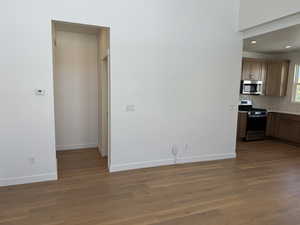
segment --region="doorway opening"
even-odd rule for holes
[[[60,177],[69,172],[75,174],[75,171],[94,168],[97,172],[99,169],[108,170],[110,163],[110,55],[110,28],[91,25],[78,24],[60,21],[52,21],[53,68],[54,92],[55,126],[56,147],[58,163],[58,173]]]
[[[265,157],[272,157],[281,151],[286,153],[287,146],[299,146],[300,142],[300,65],[300,25],[295,25],[289,27],[255,36],[244,39],[242,69],[240,84],[240,96],[237,129],[237,152],[244,150],[248,150],[249,154],[255,154],[255,151],[266,152]]]

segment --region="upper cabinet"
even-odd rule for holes
[[[266,64],[264,60],[248,58],[243,58],[242,69],[242,80],[256,80],[263,81],[265,80],[266,72]]]
[[[242,75],[241,80],[252,80],[263,81],[263,94],[267,96],[277,96],[281,97],[286,95],[288,77],[289,69],[289,61],[285,60],[269,60],[250,58],[243,58],[242,69]]]
[[[268,63],[266,80],[265,83],[265,95],[270,96],[277,96],[281,97],[286,95],[289,69],[289,61],[269,61]]]

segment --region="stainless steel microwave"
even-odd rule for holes
[[[263,93],[263,81],[251,80],[242,80],[241,83],[241,94],[250,95],[262,95]]]

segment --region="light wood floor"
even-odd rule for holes
[[[0,188],[0,225],[7,225],[144,225],[148,224],[157,225],[300,225],[300,148],[274,141],[269,141],[238,143],[238,156],[236,160],[227,160],[162,167],[108,174],[105,167],[105,159],[100,158],[96,150],[74,151],[59,153],[59,181]]]

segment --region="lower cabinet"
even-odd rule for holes
[[[269,114],[268,112],[267,123],[266,132],[266,136],[273,137],[275,137],[275,133],[276,123],[275,121],[277,113],[270,112]]]
[[[247,121],[247,112],[240,112],[238,113],[238,117],[237,134],[237,139],[241,139],[246,137],[246,133]]]
[[[292,142],[299,143],[300,145],[300,115],[296,115],[283,113],[280,113],[272,112],[268,114],[267,130],[266,132],[267,136],[273,137]]]

